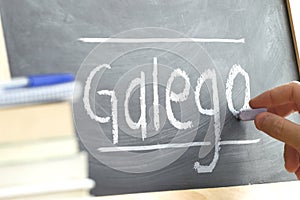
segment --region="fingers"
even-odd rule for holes
[[[284,104],[269,108],[268,107],[268,112],[270,112],[278,115],[283,117],[287,116],[292,113],[296,111],[297,109],[295,103],[286,103],[288,104]]]
[[[300,168],[297,168],[299,169],[295,172],[295,176],[296,175],[298,180],[300,180]]]
[[[272,137],[286,143],[284,152],[285,168],[290,172],[294,173],[300,181],[300,126],[290,121],[283,118],[291,113],[296,111],[300,111],[300,82],[293,82],[275,88],[265,92],[258,96],[252,99],[249,103],[252,108],[261,108],[263,107],[268,108],[268,112],[262,113],[256,116],[255,120],[255,124],[258,129],[266,133]]]
[[[266,133],[272,137],[281,141],[289,145],[295,149],[299,152],[300,152],[300,125],[298,125],[277,115],[268,112],[264,112],[256,116],[255,121],[256,128]]]
[[[300,162],[299,158],[300,158],[299,152],[292,147],[286,144],[285,143],[284,153],[285,167],[288,172],[294,173],[297,177],[298,180],[300,180]]]
[[[286,170],[292,173],[296,173],[298,169],[300,166],[299,158],[299,154],[294,148],[289,145],[285,144],[284,150],[284,154],[285,166]]]
[[[295,103],[297,106],[300,102],[300,83],[298,82],[292,82],[275,88],[265,92],[258,96],[254,98],[250,101],[250,106],[253,108],[259,108],[264,107],[268,108],[273,107],[284,104],[291,103]]]

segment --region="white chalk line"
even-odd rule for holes
[[[260,142],[260,139],[256,139],[254,140],[233,140],[229,141],[231,140],[225,141],[220,141],[220,145],[241,145],[254,144]]]
[[[211,145],[211,142],[191,142],[189,143],[181,143],[161,144],[154,145],[140,146],[120,146],[108,147],[104,147],[98,148],[98,152],[99,151],[102,153],[114,152],[127,151],[142,151],[155,150],[162,149],[181,148],[192,147],[203,146],[207,146]],[[235,140],[221,141],[220,140],[219,145],[241,145],[254,144],[259,142],[260,140],[261,139],[257,139],[253,140]]]
[[[172,43],[187,42],[206,43],[245,43],[245,38],[236,39],[232,39],[212,38],[79,38],[78,41],[79,41],[87,43]]]

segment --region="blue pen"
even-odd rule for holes
[[[24,77],[20,77],[14,78],[10,81],[8,82],[0,83],[0,89],[13,89],[27,87],[36,87],[50,85],[64,83],[74,81],[74,77],[72,74],[66,73],[61,73],[57,74],[49,74],[39,75],[35,75]]]

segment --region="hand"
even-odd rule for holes
[[[252,108],[260,108],[264,107],[268,109],[268,112],[261,113],[255,117],[255,124],[258,129],[266,133],[272,137],[281,141],[285,143],[284,154],[285,166],[286,170],[295,174],[300,181],[300,125],[294,123],[284,118],[286,116],[292,113],[297,111],[300,113],[300,82],[291,82],[291,83],[280,86],[265,92],[254,98],[249,102]]]

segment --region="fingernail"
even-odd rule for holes
[[[250,100],[249,103],[249,104],[252,109],[254,105],[252,104],[255,104],[255,99],[257,98],[254,98]]]
[[[249,102],[250,107],[252,107],[252,104],[253,100],[252,98]]]

